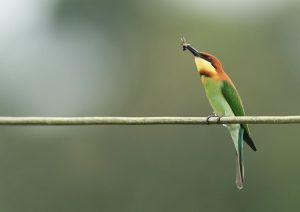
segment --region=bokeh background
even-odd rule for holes
[[[205,116],[211,113],[191,55],[181,51],[179,37],[183,35],[198,49],[218,56],[239,89],[248,115],[299,115],[300,67],[300,5],[299,1],[253,0],[230,0],[226,1],[208,0],[163,0],[149,1],[127,0],[122,1],[70,0],[1,0],[0,5],[0,116]],[[299,196],[300,190],[299,125],[250,125],[258,150],[255,154],[246,146],[246,175],[245,188],[239,192],[235,186],[235,152],[228,133],[222,126],[86,126],[30,127],[14,126],[0,127],[0,210],[8,212],[25,211],[150,211],[296,211],[300,208]]]

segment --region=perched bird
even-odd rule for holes
[[[241,99],[232,81],[223,69],[221,62],[214,56],[210,54],[204,52],[200,52],[187,43],[186,42],[185,38],[181,38],[183,50],[189,50],[194,56],[197,70],[200,75],[201,80],[204,87],[205,92],[209,102],[213,109],[215,116],[219,117],[226,116],[244,116],[245,114]],[[256,148],[253,141],[250,136],[250,132],[247,124],[228,124],[224,126],[229,130],[235,147],[237,157],[236,170],[236,184],[238,189],[242,189],[244,180],[244,171],[243,140],[256,152]],[[208,119],[212,116],[208,116]]]

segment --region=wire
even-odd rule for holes
[[[300,116],[241,116],[239,117],[210,117],[209,119],[206,117],[0,117],[0,125],[193,125],[216,124],[235,124],[239,123],[258,124],[300,124]]]

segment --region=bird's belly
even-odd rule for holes
[[[222,93],[222,85],[223,87],[222,81],[217,80],[203,76],[202,75],[201,80],[204,86],[205,92],[211,106],[216,114],[216,115],[221,116],[235,116],[230,106],[227,102],[225,98]],[[240,125],[238,124],[227,124],[225,125],[224,125],[229,131],[233,140],[234,146],[235,144],[235,148],[238,152],[238,137]]]

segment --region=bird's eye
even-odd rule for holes
[[[212,63],[212,61],[210,57],[206,57],[205,59],[209,62]]]

